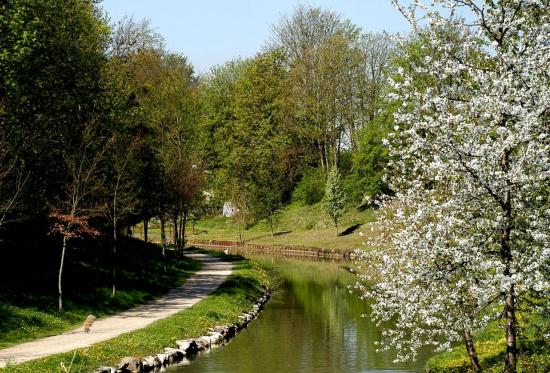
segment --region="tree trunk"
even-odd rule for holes
[[[479,362],[473,339],[472,338],[470,331],[466,330],[464,332],[464,339],[468,355],[469,355],[470,361],[472,365],[472,369],[474,373],[478,373],[482,371]]]
[[[178,247],[178,237],[179,239],[178,230],[178,223],[177,214],[174,214],[173,219],[173,240],[176,251],[177,251]]]
[[[273,213],[274,212],[270,211],[269,219],[270,225],[271,238],[274,238],[273,220]]]
[[[144,231],[143,229],[144,235],[144,240],[147,244],[148,240],[148,220],[146,220],[148,219],[144,220]]]
[[[339,233],[338,222],[339,221],[335,220],[336,233],[336,237],[338,237]]]
[[[321,166],[323,173],[324,173],[326,169],[324,161],[323,149],[321,144],[318,140],[317,144],[317,148],[318,146],[320,160]]]
[[[515,309],[515,294],[514,285],[512,284],[505,295],[504,314],[506,321],[506,346],[505,373],[515,373],[517,365],[517,335]],[[511,276],[510,266],[512,259],[512,255],[510,247],[510,239],[511,229],[509,224],[503,231],[501,245],[501,256],[506,265],[506,268],[504,274],[507,276]],[[512,214],[510,209],[507,213],[507,219]]]
[[[179,244],[178,248],[181,254],[184,246],[184,220],[186,215],[184,212],[183,217],[183,218],[179,220],[179,233],[178,244]]]
[[[505,295],[504,314],[506,321],[506,346],[505,373],[515,373],[517,365],[517,338],[515,308],[515,292],[513,282]],[[507,182],[508,189],[506,189],[501,205],[505,215],[505,223],[501,235],[501,246],[500,251],[501,259],[505,266],[504,275],[510,277],[512,276],[511,269],[513,258],[511,247],[512,215],[511,191],[511,184],[509,180]],[[501,163],[502,170],[505,174],[509,171],[510,155],[510,151],[505,151],[502,158]]]
[[[512,285],[510,289],[506,295],[505,302],[505,306],[504,310],[506,321],[506,349],[505,372],[508,373],[515,373],[517,364],[516,331],[515,301],[515,295],[514,286]]]
[[[185,248],[186,242],[185,238],[186,226],[188,216],[188,212],[184,212],[181,226],[180,231],[181,238],[180,242],[181,246],[181,252],[183,255],[183,251]]]
[[[338,139],[335,141],[337,142],[337,146],[335,148],[334,162],[334,166],[337,170],[339,166],[340,153],[341,149],[341,141],[342,140]]]
[[[113,224],[113,258],[112,279],[112,292],[111,297],[114,298],[116,294],[116,286],[117,264],[117,247],[118,241],[117,230],[117,226],[116,219]]]
[[[162,248],[163,268],[165,274],[167,272],[166,267],[166,238],[165,223],[164,218],[162,215],[160,218],[161,228],[160,227],[161,240]]]
[[[62,288],[62,277],[64,266],[64,262],[67,244],[67,239],[64,235],[63,239],[60,265],[58,275],[58,309],[61,313],[63,311],[63,307]]]
[[[330,163],[329,158],[329,149],[328,151],[327,146],[326,133],[325,136],[325,140],[323,145],[324,149],[324,160],[326,167],[327,172],[329,171],[329,167]]]

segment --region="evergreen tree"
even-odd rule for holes
[[[330,170],[327,179],[325,193],[323,201],[323,206],[325,210],[334,223],[336,228],[337,237],[339,233],[338,228],[339,219],[343,216],[345,205],[345,200],[346,200],[341,177],[338,169],[335,168]]]

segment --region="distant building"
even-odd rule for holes
[[[237,211],[237,208],[231,203],[233,202],[225,202],[223,206],[223,216],[226,217],[230,217],[234,216]]]
[[[209,191],[202,191],[202,193],[204,197],[206,203],[209,203],[213,197],[213,193]]]

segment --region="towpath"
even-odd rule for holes
[[[189,277],[183,285],[170,291],[167,295],[151,303],[137,307],[115,315],[95,321],[89,333],[85,333],[82,327],[59,335],[44,338],[14,346],[0,351],[0,368],[5,367],[8,362],[19,363],[77,349],[86,347],[144,327],[158,320],[163,319],[194,305],[217,289],[232,272],[232,264],[228,262],[199,253],[190,253],[185,255],[192,259],[199,261],[202,265],[201,269]]]

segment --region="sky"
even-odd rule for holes
[[[310,0],[306,1],[294,0],[137,0],[103,0],[100,4],[110,16],[112,22],[116,22],[125,15],[133,15],[135,19],[149,18],[155,30],[164,36],[168,50],[186,55],[199,73],[205,73],[213,66],[223,63],[237,57],[250,57],[261,51],[266,42],[270,38],[272,25],[277,23],[282,15],[291,14],[295,8],[301,4],[324,7],[337,12],[366,31],[406,32],[409,28],[402,15],[395,10],[389,0]]]

